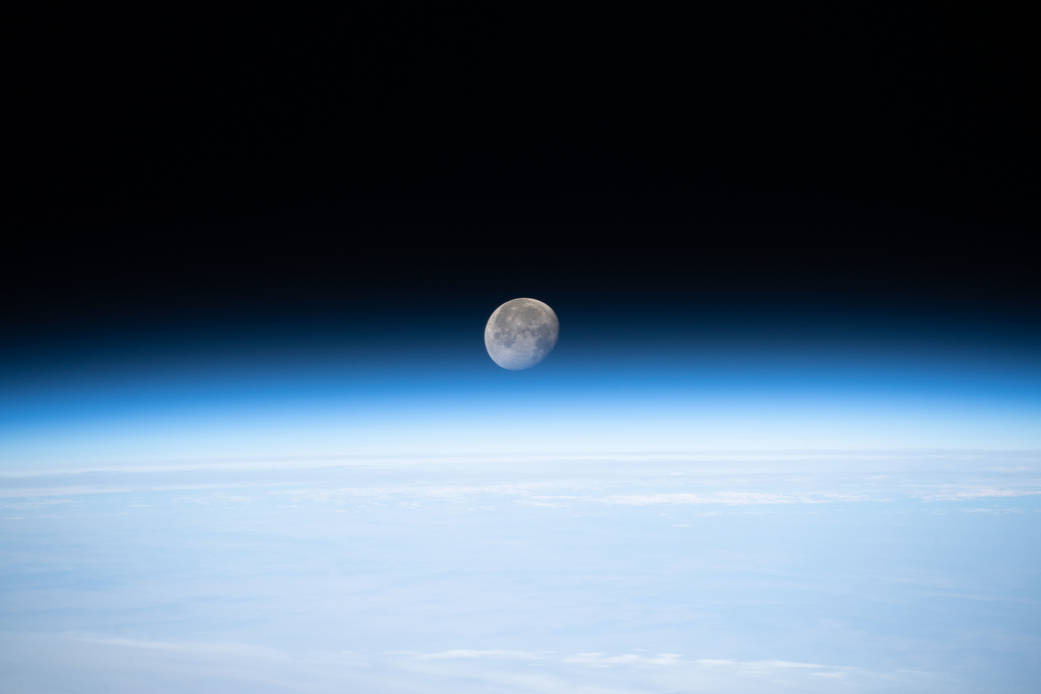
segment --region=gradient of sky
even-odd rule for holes
[[[620,300],[608,293],[598,305],[563,291],[556,302],[552,292],[538,296],[554,305],[563,325],[558,349],[538,368],[517,375],[499,369],[487,358],[481,339],[484,322],[497,303],[427,299],[418,310],[406,300],[383,299],[371,307],[328,310],[313,322],[277,320],[267,328],[260,324],[189,323],[181,332],[124,328],[102,336],[34,343],[35,352],[7,361],[0,393],[0,451],[4,468],[219,456],[511,451],[548,453],[569,451],[821,448],[967,448],[1020,449],[1041,446],[1041,359],[1033,324],[944,323],[931,314],[916,325],[913,315],[851,307],[847,314],[799,304],[766,311],[730,302],[710,309],[690,307],[664,293]]]
[[[461,255],[350,254],[264,266],[242,261],[171,276],[56,273],[37,279],[35,298],[10,312],[0,375],[0,689],[15,692],[398,692],[652,694],[815,692],[1033,692],[1041,637],[1041,345],[1031,283],[968,263],[897,262],[871,255],[701,253],[572,255],[533,269],[529,255],[481,251]],[[499,302],[526,294],[550,303],[562,323],[558,346],[541,365],[520,373],[499,369],[483,351],[483,324]]]

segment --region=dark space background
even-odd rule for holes
[[[103,221],[192,221],[306,208],[327,219],[353,215],[344,200],[542,200],[541,218],[606,203],[632,212],[640,200],[676,221],[774,221],[786,212],[803,220],[835,221],[837,208],[895,209],[958,222],[1018,221],[1035,189],[1027,22],[996,10],[869,3],[762,5],[672,11],[634,8],[487,7],[479,4],[354,2],[335,12],[144,10],[56,10],[9,26],[13,67],[15,172],[38,193],[23,219],[71,219],[87,213]],[[362,218],[424,214],[365,205]],[[519,215],[515,210],[487,204],[478,218]]]
[[[0,283],[5,370],[18,370],[48,354],[97,349],[129,339],[170,341],[185,335],[216,341],[226,334],[281,334],[351,321],[374,333],[460,314],[460,324],[511,295],[544,295],[595,316],[597,312],[748,324],[794,315],[804,326],[901,330],[1034,344],[1041,295],[1033,256],[1024,244],[1036,218],[1036,122],[1030,114],[1029,23],[999,10],[864,3],[772,5],[687,9],[355,2],[334,11],[42,8],[16,11],[6,27],[10,127],[4,167],[12,174]],[[625,250],[625,246],[684,245],[688,250]]]

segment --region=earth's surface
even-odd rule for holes
[[[942,455],[668,456],[462,460],[280,462],[3,478],[0,488],[0,688],[5,691],[206,692],[591,692],[604,693],[945,692],[1034,692],[1041,670],[1037,654],[1041,638],[1041,464],[1027,455],[951,453]]]

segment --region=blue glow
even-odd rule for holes
[[[427,346],[400,341],[293,344],[226,342],[210,350],[173,345],[114,358],[54,365],[34,373],[9,375],[0,402],[1,457],[6,469],[27,465],[61,465],[96,461],[175,459],[213,455],[346,454],[379,450],[394,453],[421,452],[728,449],[743,448],[1029,448],[1041,445],[1041,365],[1030,350],[892,340],[871,345],[857,340],[804,340],[798,343],[745,339],[716,340],[681,337],[664,345],[652,340],[638,348],[627,340],[601,341],[586,334],[569,341],[566,332],[556,352],[538,368],[514,374],[495,367],[476,339],[443,338]]]

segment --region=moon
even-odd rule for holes
[[[523,370],[539,364],[554,348],[559,337],[559,321],[553,309],[541,301],[530,298],[516,298],[501,304],[491,315],[486,325],[484,336],[486,348],[491,359],[500,367],[510,370]]]

